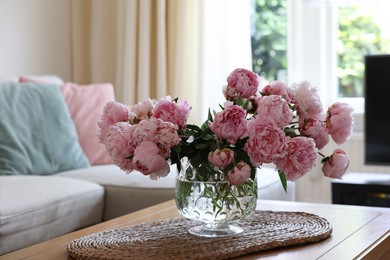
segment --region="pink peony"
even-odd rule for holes
[[[173,101],[172,101],[171,97],[167,96],[167,97],[162,99],[158,101],[153,110],[153,116],[160,119],[164,121],[167,121],[177,125],[182,128],[186,128],[186,121],[188,117],[190,109],[190,108],[187,102],[183,100],[179,101],[179,104],[177,104]]]
[[[98,138],[102,143],[106,137],[109,127],[119,122],[127,122],[129,113],[128,109],[122,104],[118,102],[113,101],[109,101],[105,106],[100,120],[98,123],[98,125],[100,129],[100,135],[99,133]]]
[[[228,100],[235,99],[239,97],[248,98],[255,94],[258,90],[260,80],[259,76],[255,73],[251,71],[244,69],[236,69],[228,76],[227,81],[228,84],[226,88],[226,92],[224,89],[225,96]]]
[[[224,85],[222,91],[224,96],[227,101],[229,98],[227,93],[228,87],[227,85]]]
[[[155,142],[156,132],[157,134],[157,129],[160,123],[159,119],[154,118],[150,118],[152,119],[147,119],[143,120],[138,124],[134,125],[135,127],[134,131],[133,132],[133,136],[129,143],[133,148],[134,149],[138,147],[142,142],[147,141]]]
[[[317,148],[320,149],[324,148],[328,143],[329,141],[329,135],[326,130],[325,122],[324,121],[320,121],[313,119],[306,119],[304,124],[302,127],[302,133],[303,135],[314,139]]]
[[[319,90],[306,81],[304,81],[299,84],[294,84],[292,89],[293,93],[292,101],[296,106],[298,116],[302,118],[311,118],[319,120],[323,114],[323,110],[318,91]]]
[[[287,139],[283,131],[278,127],[277,127],[273,121],[269,121],[256,119],[248,122],[249,138],[244,147],[250,158],[253,165],[255,166],[259,166],[263,163],[270,163],[281,157],[285,156],[285,151]]]
[[[134,151],[130,145],[129,147],[129,141],[132,139],[134,128],[136,127],[124,122],[109,127],[105,141],[106,150],[112,159],[114,163],[121,169],[129,173],[133,171],[133,166],[132,161],[128,158],[133,155]]]
[[[326,123],[326,127],[328,132],[332,138],[337,144],[341,144],[345,142],[352,133],[353,129],[354,120],[352,114],[353,110],[352,107],[345,103],[336,102],[328,109],[327,114]]]
[[[340,149],[336,149],[333,153],[328,160],[325,161],[322,167],[323,172],[326,177],[335,178],[341,179],[341,178],[345,173],[349,165],[349,159],[347,155],[344,151]]]
[[[178,106],[180,111],[181,117],[182,118],[184,122],[182,126],[180,127],[185,128],[185,125],[190,113],[191,108],[189,104],[186,100],[182,99],[180,101],[179,99]]]
[[[164,158],[165,158],[169,157],[170,151],[170,149],[180,143],[181,139],[178,134],[177,132],[178,128],[177,125],[175,125],[169,122],[165,122],[161,121],[156,130],[156,133],[155,140],[158,144],[161,153]]]
[[[239,186],[240,186],[246,182],[250,177],[251,171],[251,169],[249,165],[242,161],[236,164],[236,165],[232,170],[228,171],[227,177],[229,181],[232,185]]]
[[[294,181],[301,177],[309,171],[315,164],[317,157],[317,150],[314,143],[313,139],[305,137],[297,137],[293,138],[289,138],[287,145],[287,155],[280,159],[276,160],[276,165],[278,169],[283,171],[286,175],[287,180]]]
[[[153,173],[160,173],[163,175],[165,174],[166,166],[166,160],[159,154],[159,150],[157,146],[154,142],[148,141],[143,141],[141,145],[136,148],[134,152],[134,156],[132,160],[133,162],[134,169],[141,172],[145,175],[149,175]]]
[[[224,110],[216,114],[213,122],[209,122],[209,128],[216,134],[219,139],[226,139],[229,143],[234,144],[237,140],[246,136],[247,135],[246,126],[245,111],[242,107],[235,105],[228,105]]]
[[[157,180],[162,177],[166,177],[170,172],[170,167],[168,162],[166,161],[165,160],[164,166],[159,170],[155,172],[153,172],[149,175],[150,179],[155,180]]]
[[[130,119],[133,124],[134,118],[134,117],[139,121],[149,118],[152,116],[152,111],[156,102],[156,100],[153,100],[149,98],[131,107],[130,108],[131,115],[135,115],[130,118]]]
[[[226,148],[222,149],[217,149],[209,153],[208,158],[209,162],[215,166],[215,170],[217,170],[226,166],[233,162],[234,158],[234,151],[230,149]]]
[[[265,95],[278,95],[284,98],[288,102],[292,101],[291,100],[289,93],[288,93],[286,85],[283,82],[279,81],[272,81],[272,82],[263,88],[261,92]]]
[[[279,170],[285,173],[287,180],[295,181],[313,168],[316,162],[318,149],[324,148],[332,137],[339,144],[345,141],[352,132],[353,123],[352,110],[347,104],[336,103],[329,108],[326,114],[322,106],[317,88],[306,81],[287,87],[282,81],[272,81],[266,87],[260,86],[260,77],[254,72],[240,68],[233,71],[227,78],[227,83],[223,90],[226,100],[220,112],[216,113],[200,126],[186,124],[191,108],[187,101],[175,99],[168,96],[158,101],[149,98],[128,108],[122,104],[115,102],[109,102],[104,109],[99,125],[100,129],[99,139],[105,146],[114,163],[127,172],[137,170],[153,179],[166,176],[170,170],[169,164],[174,164],[187,157],[200,170],[196,173],[198,180],[208,179],[210,174],[207,169],[212,168],[223,173],[222,179],[228,180],[232,185],[241,186],[255,174],[255,168],[267,163],[274,163]],[[332,155],[322,160],[324,175],[333,178],[341,178],[346,171],[350,160],[342,150],[335,150]]]
[[[293,114],[291,110],[288,105],[287,101],[280,96],[276,95],[272,95],[268,96],[264,96],[258,99],[258,106],[256,111],[258,115],[257,117],[262,118],[267,118],[271,119],[275,122],[278,127],[283,127],[292,122]]]

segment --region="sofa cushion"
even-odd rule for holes
[[[104,144],[100,143],[98,139],[99,130],[98,123],[103,112],[103,109],[107,102],[115,100],[114,92],[112,84],[102,84],[80,85],[72,83],[67,83],[60,86],[77,131],[80,145],[92,165],[101,164],[106,164],[113,163],[105,148]]]
[[[46,175],[65,170],[88,167],[89,163],[82,150],[77,140],[77,134],[65,102],[58,86],[46,84],[20,83],[0,83],[0,109],[1,113],[0,128],[0,175],[24,175],[28,174],[41,175]]]
[[[153,180],[139,172],[135,171],[129,174],[127,174],[116,166],[112,164],[108,165],[98,165],[85,169],[62,172],[56,175],[57,176],[68,177],[80,179],[98,183],[105,187],[105,208],[103,218],[103,220],[107,220],[162,202],[173,199],[175,195],[175,188],[176,166],[171,166],[172,171],[167,177],[157,180]]]
[[[54,176],[0,176],[0,255],[5,253],[59,236],[96,223],[100,222],[103,208],[104,190],[100,185],[80,180]]]
[[[61,90],[66,102],[77,131],[79,142],[91,165],[104,164],[108,164],[112,163],[112,160],[105,149],[104,145],[100,143],[97,137],[99,133],[98,123],[102,114],[104,106],[107,102],[116,100],[112,84],[107,83],[84,85],[80,85],[73,83],[64,83],[58,80],[57,84],[61,85]],[[20,82],[41,83],[50,83],[54,80],[48,76],[21,76],[19,78]]]

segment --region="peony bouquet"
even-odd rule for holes
[[[344,103],[335,103],[324,112],[317,89],[306,80],[288,87],[280,81],[274,81],[261,88],[261,78],[255,73],[245,69],[236,69],[227,78],[227,83],[222,90],[226,100],[219,111],[209,111],[207,120],[200,126],[186,123],[191,107],[185,100],[173,99],[168,96],[159,100],[148,99],[129,107],[117,102],[110,102],[106,104],[99,124],[100,130],[99,140],[104,144],[114,163],[128,173],[136,170],[155,179],[166,176],[170,170],[169,164],[176,164],[180,171],[182,157],[186,158],[194,165],[203,167],[198,180],[207,179],[208,172],[215,170],[221,171],[232,185],[239,186],[255,176],[256,170],[264,164],[273,163],[276,167],[284,189],[287,190],[287,181],[295,181],[307,173],[318,163],[323,163],[322,170],[325,176],[333,178],[341,178],[346,171],[349,164],[348,155],[338,148],[328,157],[318,151],[325,147],[331,138],[338,144],[345,142],[353,131],[352,107]]]

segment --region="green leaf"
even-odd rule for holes
[[[198,131],[202,130],[199,128],[201,127],[199,127],[196,125],[191,124],[187,124],[187,129]]]
[[[244,101],[242,97],[238,97],[236,100],[236,104],[240,106],[243,106],[244,102]]]
[[[210,132],[210,130],[208,124],[209,121],[208,120],[204,122],[201,127],[201,131],[204,132]]]
[[[181,146],[179,145],[177,145],[173,147],[173,150],[178,153],[182,152],[181,151]]]
[[[208,141],[214,139],[214,136],[209,134],[205,134],[202,138],[203,140]]]
[[[283,187],[286,193],[287,193],[287,181],[286,176],[284,172],[280,170],[278,170],[279,177]]]
[[[291,137],[295,137],[297,136],[297,132],[296,134],[295,129],[291,128],[285,128],[284,131],[286,135]]]
[[[197,149],[204,149],[210,146],[211,143],[199,143],[201,144],[196,144],[195,147]]]
[[[324,163],[330,159],[330,156],[328,156],[324,158],[321,160],[321,163]]]
[[[249,98],[248,100],[247,98],[245,102],[242,106],[246,111],[248,106],[248,105],[250,102]]]
[[[211,109],[209,107],[208,112],[208,121],[212,122],[213,121],[213,117],[211,113]]]

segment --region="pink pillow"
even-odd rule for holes
[[[44,81],[43,81],[30,78],[26,76],[20,76],[19,78],[19,82],[22,83],[48,83]]]
[[[72,83],[66,83],[61,86],[61,90],[66,102],[77,131],[80,145],[88,159],[91,165],[104,164],[110,164],[112,161],[107,152],[104,145],[98,141],[98,137],[99,131],[98,122],[100,119],[104,107],[107,102],[115,100],[114,91],[112,84],[102,84],[80,85]]]
[[[60,77],[53,75],[38,75],[26,76],[22,75],[24,76],[19,76],[19,82],[22,83],[47,83],[60,85],[65,83],[64,82]]]

